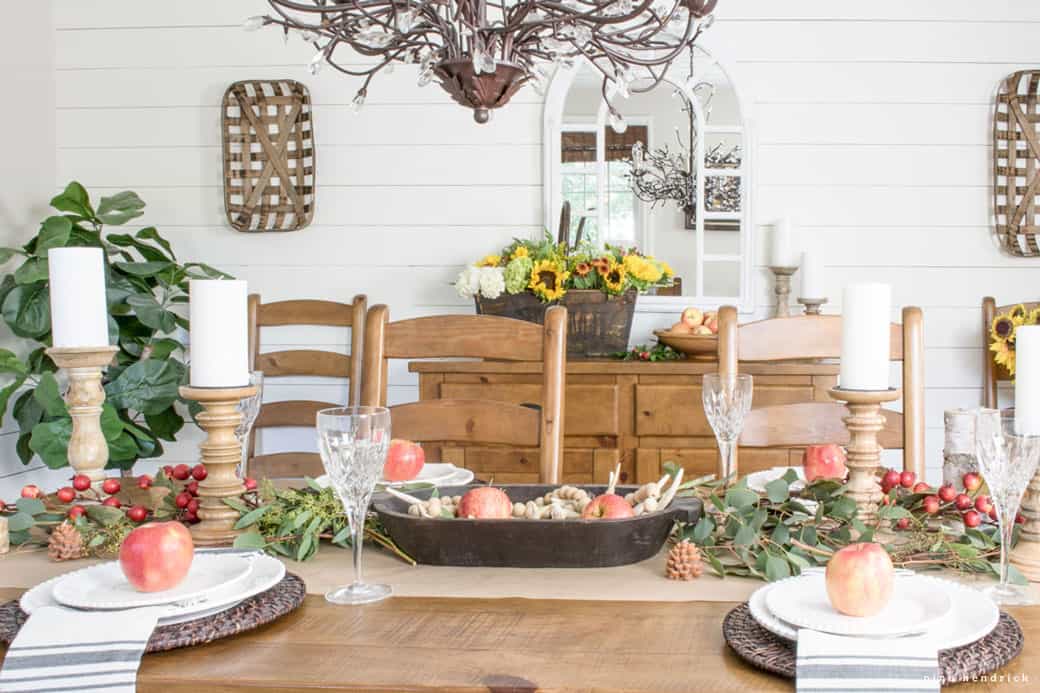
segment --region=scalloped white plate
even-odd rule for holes
[[[956,582],[935,577],[920,575],[921,579],[932,581],[936,588],[947,591],[955,606],[946,615],[937,621],[924,633],[904,637],[929,641],[939,650],[956,648],[975,642],[989,634],[999,623],[999,608],[993,601],[980,591]],[[767,593],[780,582],[764,585],[753,593],[748,602],[751,616],[767,630],[787,640],[797,641],[798,628],[778,618],[770,612],[766,603]]]
[[[777,582],[765,595],[766,605],[773,615],[795,626],[839,635],[877,637],[890,637],[926,632],[936,621],[948,615],[953,605],[948,591],[937,589],[933,580],[916,575],[895,577],[891,600],[878,614],[868,617],[853,617],[838,612],[830,603],[826,591],[824,574],[815,573]]]
[[[159,618],[159,625],[171,625],[201,618],[222,612],[255,595],[270,589],[285,577],[285,565],[276,558],[257,553],[242,555],[252,562],[252,569],[246,579],[241,583],[235,583],[217,590],[204,598],[168,604],[166,613]],[[36,609],[46,606],[61,606],[54,598],[52,592],[54,586],[63,576],[58,576],[37,585],[24,593],[20,600],[21,609],[31,615]]]
[[[791,492],[799,492],[805,488],[804,473],[802,467],[788,466],[780,466],[747,474],[747,484],[748,488],[759,493],[766,493],[766,484],[774,480],[781,478],[789,470],[794,470],[798,476],[798,480],[792,482],[789,488]]]
[[[125,577],[118,561],[103,563],[66,574],[54,586],[52,592],[53,598],[62,605],[83,609],[99,610],[124,609],[159,605],[203,599],[216,590],[233,586],[243,581],[251,571],[252,561],[241,555],[196,553],[186,578],[174,588],[158,592],[141,592],[132,586]]]

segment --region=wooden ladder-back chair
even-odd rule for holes
[[[380,304],[370,309],[367,315],[362,404],[370,406],[386,406],[388,359],[475,358],[514,361],[536,361],[542,363],[542,400],[539,407],[498,401],[466,399],[438,399],[391,406],[392,433],[395,438],[477,445],[487,444],[540,449],[539,477],[542,483],[559,483],[562,475],[564,390],[566,362],[566,308],[558,306],[546,310],[544,326],[509,318],[492,316],[433,316],[390,322],[388,307]]]
[[[985,297],[982,302],[982,334],[983,356],[983,405],[987,408],[997,408],[998,404],[997,390],[999,381],[1011,381],[1012,377],[1006,367],[997,364],[994,360],[994,352],[990,351],[991,335],[991,327],[996,316],[1007,312],[1019,305],[1023,306],[1028,313],[1040,307],[1040,302],[1026,302],[997,306],[994,297]]]
[[[296,300],[262,303],[259,293],[248,296],[249,340],[251,369],[264,372],[265,384],[272,378],[291,376],[349,378],[347,401],[335,403],[310,400],[295,400],[263,403],[250,437],[247,469],[250,475],[271,478],[296,478],[322,475],[323,469],[319,454],[314,452],[287,452],[255,455],[256,431],[267,428],[304,427],[315,428],[316,412],[322,409],[352,404],[359,401],[361,385],[363,338],[367,299],[365,295],[356,295],[350,304],[319,300]],[[320,326],[350,328],[350,353],[346,355],[334,352],[310,349],[297,349],[273,352],[261,352],[261,328],[277,326]]]
[[[738,325],[736,308],[725,305],[719,311],[719,374],[737,373],[741,362],[833,359],[840,358],[842,333],[841,315],[802,316],[771,319]],[[903,413],[884,409],[886,425],[879,435],[879,443],[885,449],[903,449],[904,469],[915,472],[920,479],[924,474],[924,386],[923,363],[924,356],[922,311],[916,307],[905,307],[902,312],[902,324],[891,324],[890,359],[902,362],[902,391]],[[751,410],[746,418],[739,446],[752,448],[791,447],[831,443],[846,444],[850,436],[842,419],[849,414],[844,404],[836,401],[820,401],[769,405],[755,408],[754,402],[760,395],[755,391]]]

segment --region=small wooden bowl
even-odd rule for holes
[[[718,339],[717,335],[699,335],[676,333],[666,330],[655,330],[654,334],[660,342],[696,360],[713,360],[717,357]]]

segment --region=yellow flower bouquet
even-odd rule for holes
[[[1023,325],[1035,325],[1040,324],[1040,308],[1029,311],[1024,305],[1019,304],[1008,311],[996,316],[990,326],[990,341],[989,350],[994,354],[993,358],[996,364],[1004,366],[1010,375],[1014,376],[1016,363],[1015,343],[1017,328]]]

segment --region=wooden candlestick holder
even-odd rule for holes
[[[207,471],[207,476],[199,485],[200,506],[197,514],[201,521],[191,528],[195,544],[202,546],[231,545],[239,532],[233,528],[239,517],[238,513],[223,502],[224,498],[241,495],[245,491],[243,481],[237,476],[236,469],[241,461],[241,444],[234,432],[243,418],[238,408],[240,400],[256,394],[256,386],[217,388],[180,387],[181,397],[199,402],[204,409],[196,418],[200,427],[207,433],[206,440],[200,444],[201,461]]]
[[[882,449],[878,442],[878,433],[884,428],[885,420],[880,404],[896,400],[902,395],[898,388],[871,391],[830,388],[828,393],[832,399],[845,402],[850,412],[843,420],[850,434],[850,440],[847,447],[847,464],[849,474],[847,495],[856,501],[859,519],[868,525],[875,523],[878,517],[878,508],[883,494],[876,474],[880,466]]]
[[[774,276],[774,292],[776,299],[776,309],[774,317],[778,318],[789,317],[790,313],[789,300],[792,275],[798,270],[798,266],[770,266],[769,268]]]
[[[101,384],[103,369],[110,364],[118,350],[115,346],[99,347],[53,347],[46,350],[47,355],[68,375],[69,386],[65,399],[72,422],[72,431],[68,449],[68,460],[75,473],[88,476],[96,487],[106,478],[104,470],[109,458],[109,450],[100,425],[100,419],[106,394]]]
[[[1027,486],[1021,505],[1020,512],[1027,522],[1021,527],[1019,541],[1010,554],[1010,562],[1015,565],[1030,582],[1040,582],[1040,471],[1038,471]]]
[[[820,315],[822,305],[827,303],[829,299],[823,298],[809,298],[797,297],[796,301],[804,307],[804,315]]]

